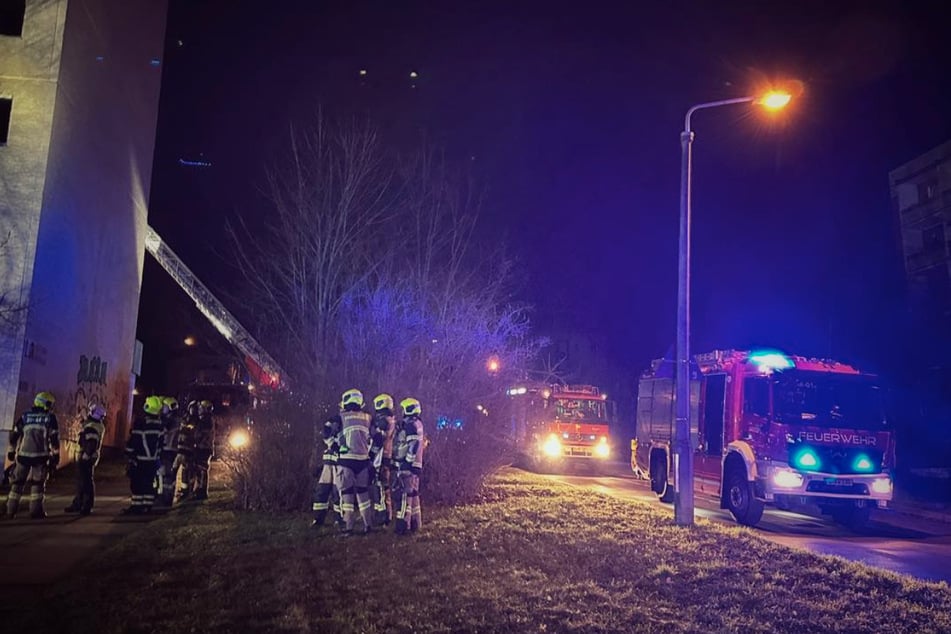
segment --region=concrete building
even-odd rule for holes
[[[48,390],[56,395],[62,435],[71,440],[88,405],[99,400],[108,408],[106,443],[114,445],[124,442],[130,417],[135,330],[144,254],[144,239],[159,96],[167,5],[165,0],[4,0],[0,14],[0,219],[0,238],[4,239],[0,283],[5,318],[0,343],[0,448],[7,444],[6,434],[17,413],[30,405],[35,391]]]

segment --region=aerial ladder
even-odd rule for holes
[[[286,387],[287,376],[281,367],[182,261],[153,228],[147,226],[145,241],[145,248],[195,303],[199,310],[219,332],[228,341],[243,354],[252,374],[261,385],[273,388]]]

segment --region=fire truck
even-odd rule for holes
[[[599,388],[589,385],[520,385],[507,390],[512,412],[512,430],[520,460],[530,469],[540,471],[560,471],[569,466],[597,466],[612,457],[611,426],[616,419],[615,405]]]
[[[840,362],[785,355],[777,351],[746,351],[726,350],[697,355],[690,369],[690,436],[694,454],[695,490],[719,497],[721,507],[729,510],[739,524],[753,526],[760,520],[766,503],[785,509],[812,503],[839,523],[855,529],[867,522],[871,508],[885,508],[893,495],[892,469],[895,463],[895,436],[885,417],[884,398],[875,377]],[[632,442],[631,466],[635,473],[649,479],[652,490],[665,502],[672,501],[675,486],[671,442],[674,419],[674,362],[657,359],[638,381],[637,436]]]

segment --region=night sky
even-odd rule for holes
[[[741,105],[695,116],[693,349],[771,345],[808,355],[836,356],[887,372],[907,342],[902,335],[904,286],[897,225],[888,190],[888,171],[951,138],[951,41],[944,3],[795,2],[597,3],[320,3],[311,1],[262,3],[171,0],[149,220],[211,288],[235,290],[236,274],[228,265],[223,221],[238,214],[263,218],[269,211],[260,193],[265,166],[279,161],[291,121],[303,126],[319,107],[336,116],[371,115],[395,150],[412,148],[424,134],[476,173],[488,193],[481,239],[508,243],[523,275],[523,298],[536,304],[539,325],[604,333],[611,347],[611,360],[622,372],[634,375],[673,344],[675,308],[680,131],[686,109],[693,103],[746,95],[767,78],[802,80],[805,92],[781,118],[771,120]],[[148,351],[161,340],[151,315],[174,289],[153,262],[147,262],[140,332]],[[212,167],[183,167],[178,159],[208,161]]]

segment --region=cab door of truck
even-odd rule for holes
[[[726,395],[729,376],[725,373],[704,374],[701,396],[699,437],[695,457],[695,470],[696,486],[700,491],[710,494],[719,494],[722,455],[724,444],[724,433],[726,422]]]

